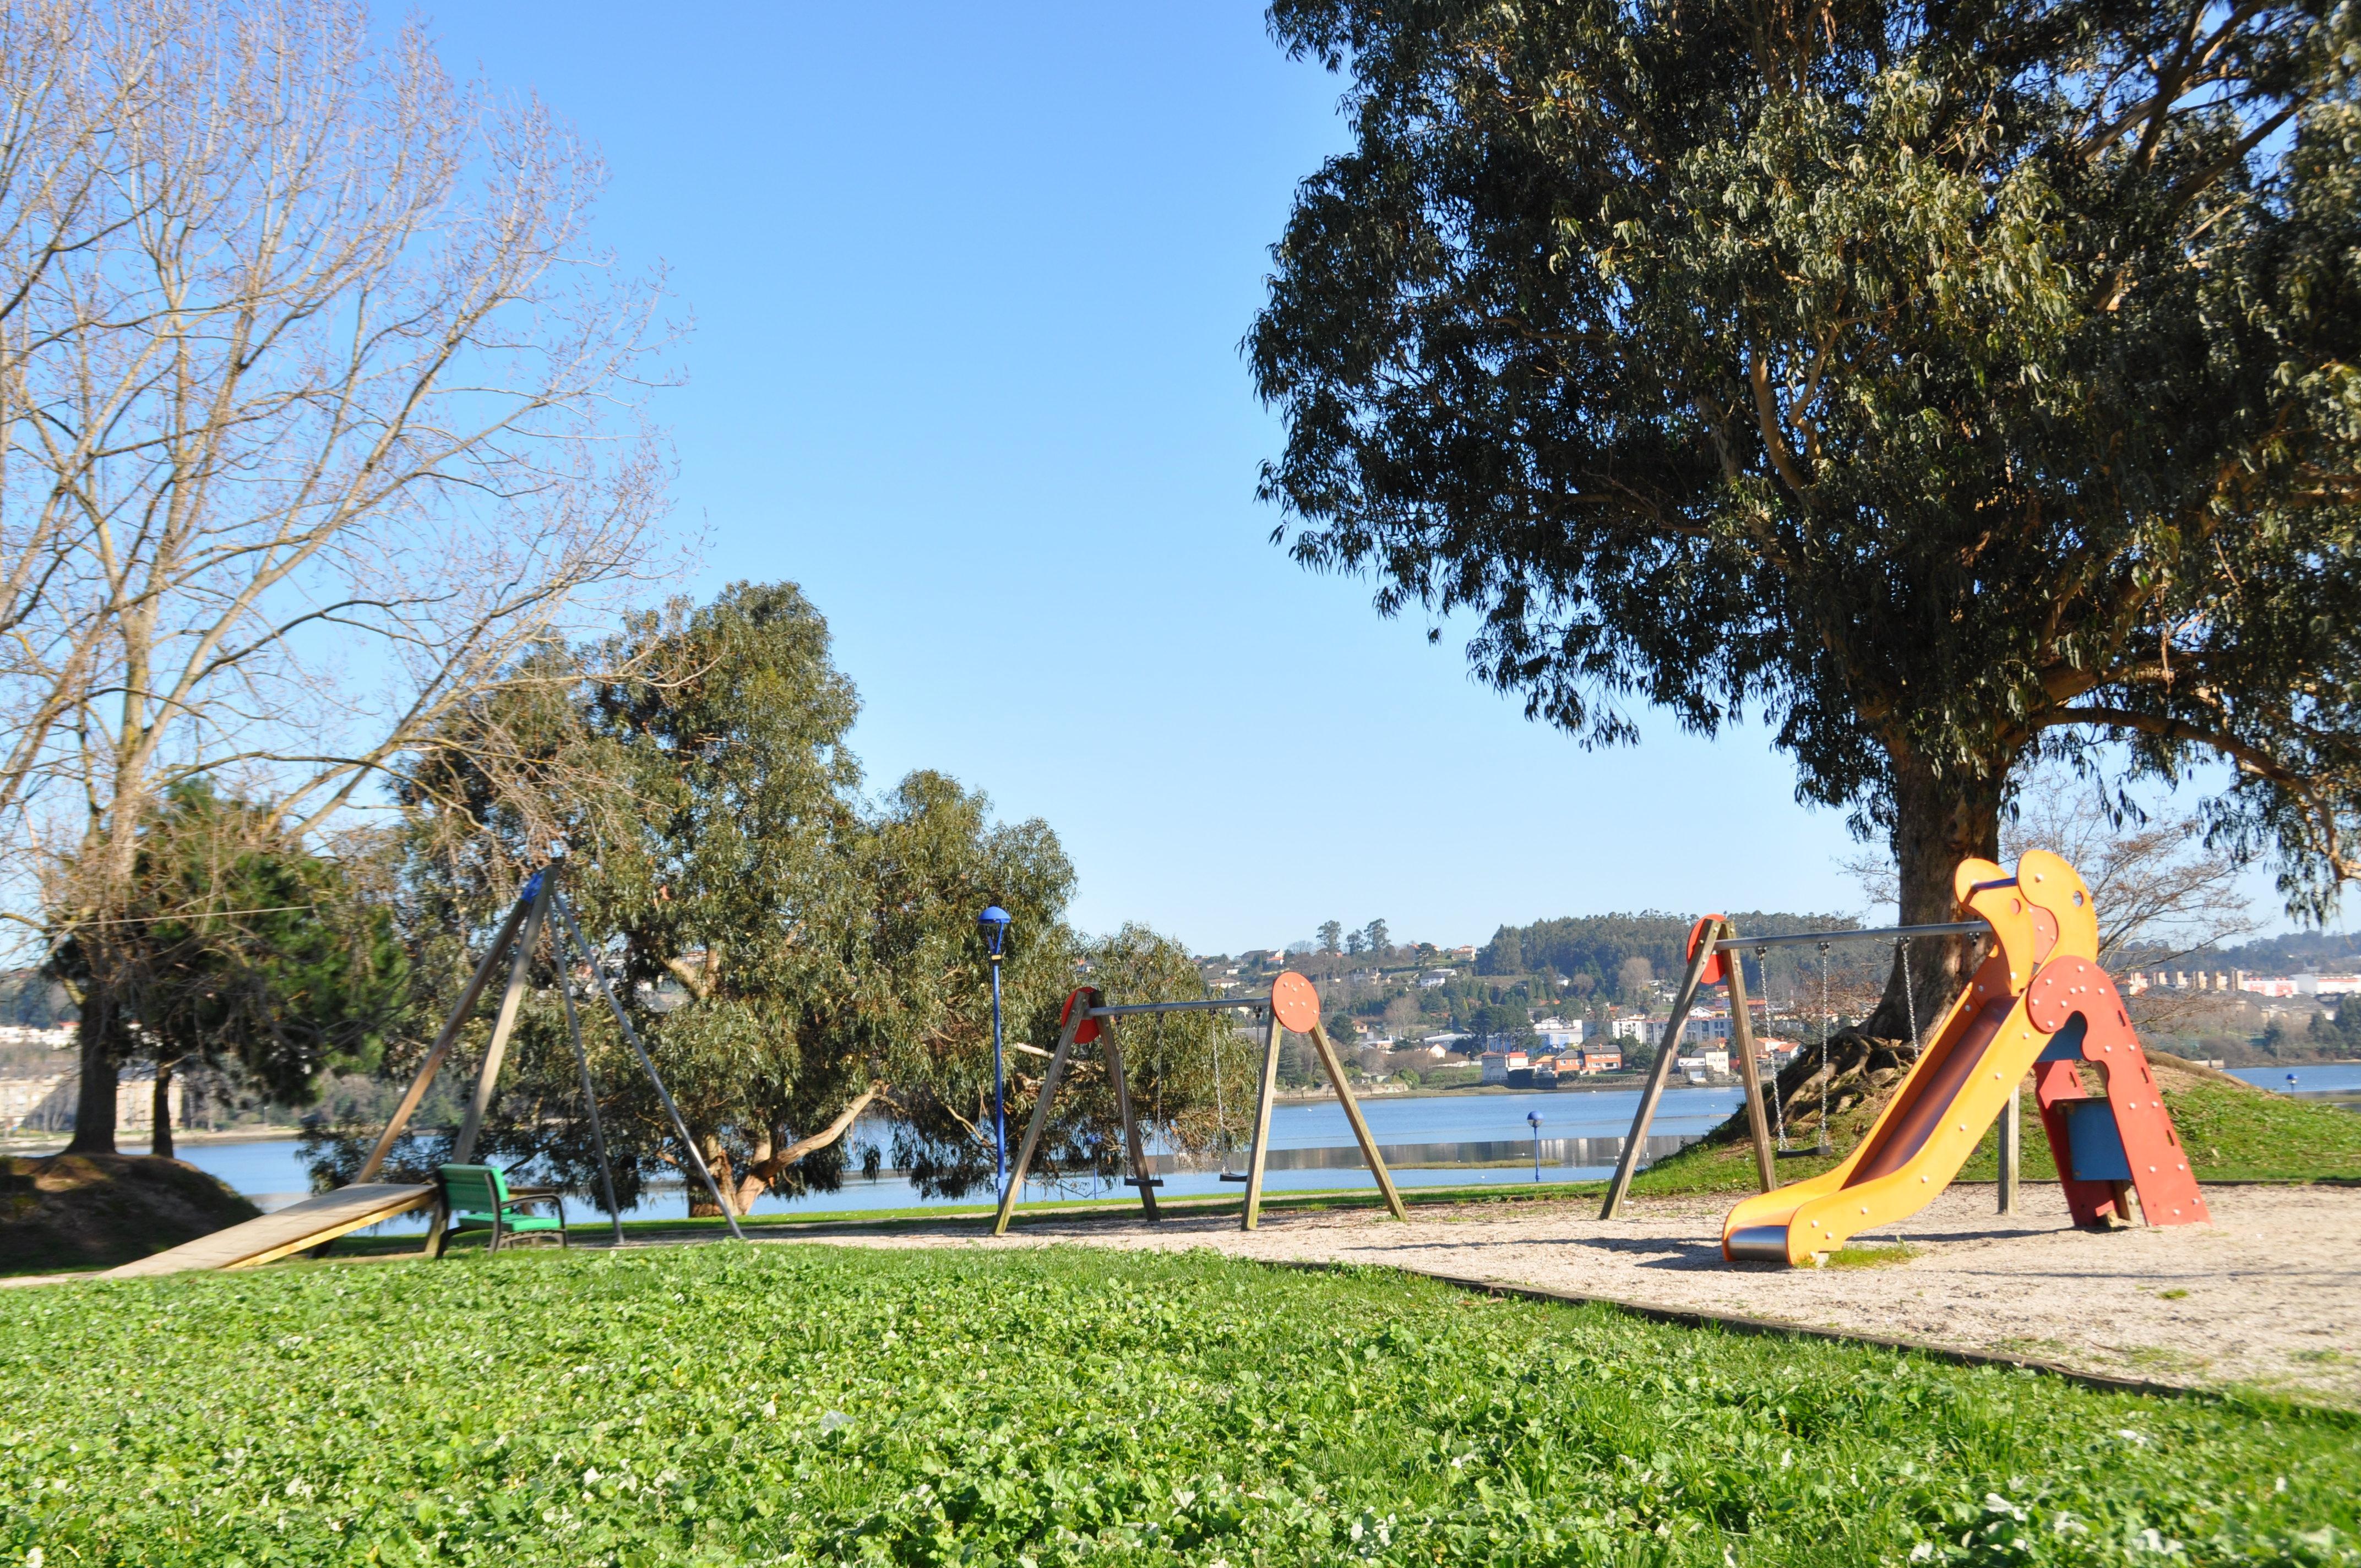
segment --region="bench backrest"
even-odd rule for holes
[[[437,1174],[448,1209],[454,1212],[477,1212],[488,1214],[498,1212],[509,1196],[502,1173],[496,1168],[486,1165],[446,1164],[439,1167]]]

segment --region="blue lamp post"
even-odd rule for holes
[[[1527,1120],[1532,1130],[1534,1157],[1534,1181],[1539,1182],[1542,1179],[1541,1129],[1543,1118],[1537,1111],[1528,1113]]]
[[[986,947],[991,969],[994,1092],[994,1114],[996,1188],[1005,1191],[1006,1178],[1001,981],[1001,972],[1005,938],[1012,916],[996,904],[987,906],[976,918]]]

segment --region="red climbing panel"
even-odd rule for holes
[[[2161,1227],[2211,1221],[2174,1124],[2114,982],[2099,966],[2081,957],[2059,957],[2043,967],[2027,993],[2028,1015],[2036,1027],[2053,1037],[2036,1068],[2037,1100],[2072,1216],[2078,1224],[2096,1224],[2108,1209],[2130,1221],[2129,1194],[2136,1193],[2146,1223]],[[2088,1094],[2078,1065],[2095,1063],[2106,1088],[2103,1101]]]

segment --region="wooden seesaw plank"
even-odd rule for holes
[[[430,1184],[369,1183],[342,1188],[106,1271],[105,1277],[129,1277],[195,1270],[231,1269],[259,1266],[434,1202],[436,1190]]]

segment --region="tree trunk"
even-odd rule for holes
[[[1959,767],[1938,775],[1899,745],[1889,748],[1894,782],[1892,845],[1899,874],[1899,918],[1904,925],[1950,923],[1962,917],[1954,894],[1953,874],[1962,859],[1997,857],[1999,816],[2006,768],[1994,766],[1980,778],[1970,777]],[[1978,939],[1970,936],[1916,939],[1895,957],[1880,1005],[1861,1026],[1863,1034],[1905,1042],[1923,1034],[1951,1003],[1971,976]]]
[[[170,1159],[175,1157],[170,1111],[170,1094],[175,1059],[160,1058],[157,1063],[153,1091],[151,1155]]]
[[[733,1190],[732,1167],[727,1149],[717,1135],[698,1135],[700,1150],[716,1187],[727,1201]],[[686,1183],[688,1205],[687,1212],[690,1217],[720,1218],[721,1211],[715,1206],[712,1196],[692,1168],[684,1162],[682,1169]]]
[[[115,1056],[110,989],[102,981],[93,979],[84,989],[79,1030],[80,1075],[74,1131],[64,1153],[71,1154],[116,1154],[117,1059]]]

